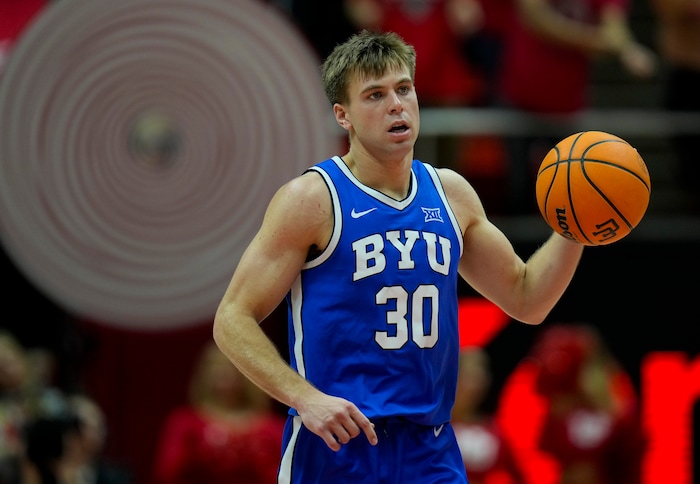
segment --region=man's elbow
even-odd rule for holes
[[[505,312],[513,319],[524,324],[535,326],[543,323],[548,315],[550,311],[543,311],[536,308],[520,307],[518,308],[514,308]]]
[[[212,327],[212,336],[215,343],[221,348],[221,344],[225,337],[225,329],[226,325],[224,317],[223,317],[221,308],[219,308],[215,314]]]

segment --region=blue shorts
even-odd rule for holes
[[[468,484],[465,468],[452,426],[449,422],[437,427],[428,427],[416,424],[402,418],[372,419],[379,441],[375,447],[370,444],[363,433],[353,439],[336,452],[328,448],[324,441],[303,426],[299,416],[289,416],[284,430],[283,453],[278,478],[278,484],[439,484]]]

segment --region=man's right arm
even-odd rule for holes
[[[376,437],[369,421],[351,402],[323,394],[291,368],[259,325],[281,302],[298,276],[311,248],[326,246],[333,223],[330,197],[326,186],[318,175],[310,173],[288,183],[279,190],[270,202],[260,229],[242,256],[216,312],[213,331],[214,339],[221,350],[247,377],[272,397],[298,411],[306,427],[324,439],[330,448],[337,450],[351,438],[364,431],[370,440]]]

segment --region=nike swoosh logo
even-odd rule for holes
[[[436,437],[438,437],[442,431],[444,427],[444,424],[442,424],[438,427],[435,427],[433,430],[435,438]]]
[[[355,208],[352,209],[351,213],[351,217],[356,219],[361,217],[377,209],[378,208],[374,207],[360,212],[356,212]]]

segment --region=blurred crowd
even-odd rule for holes
[[[527,357],[536,367],[535,390],[543,402],[544,416],[537,442],[537,447],[554,461],[562,484],[637,484],[642,482],[642,459],[647,446],[647,440],[640,419],[637,394],[626,373],[594,327],[586,324],[550,325],[543,330]]]
[[[631,83],[658,82],[663,86],[656,108],[673,112],[700,112],[700,95],[695,87],[700,76],[700,0],[334,0],[321,3],[309,0],[259,0],[280,10],[298,29],[321,60],[335,45],[360,29],[395,31],[415,46],[418,54],[416,81],[422,107],[500,107],[531,116],[533,123],[559,127],[558,133],[514,133],[503,135],[438,136],[431,163],[453,167],[472,180],[483,197],[487,208],[496,214],[517,215],[537,212],[532,189],[536,170],[547,151],[562,138],[560,129],[570,124],[572,133],[579,114],[594,106],[591,102],[593,69],[602,62],[616,64]],[[693,151],[700,137],[696,128],[683,127],[670,140],[670,174],[681,196],[682,210],[697,214],[698,173]],[[26,25],[52,1],[48,0],[0,0],[0,74],[12,47]],[[652,39],[638,40],[642,33],[630,20],[634,8],[650,12]]]
[[[196,360],[188,385],[188,400],[171,411],[166,418],[161,431],[155,456],[153,484],[231,484],[276,484],[277,467],[281,456],[284,417],[274,410],[269,397],[242,375],[212,341],[203,347]]]
[[[139,481],[131,468],[105,455],[105,449],[109,434],[108,421],[99,403],[86,392],[67,391],[55,382],[52,371],[54,360],[46,349],[26,348],[11,334],[3,331],[0,335],[0,484],[135,484]],[[202,347],[185,381],[188,388],[186,401],[173,406],[164,417],[153,458],[152,472],[141,481],[156,484],[216,484],[220,483],[257,484],[275,483],[282,442],[283,415],[272,406],[272,401],[236,369],[212,341]]]
[[[466,347],[461,351],[457,392],[452,421],[471,484],[641,484],[642,461],[648,444],[639,417],[637,390],[592,324],[552,323],[542,326],[519,366],[531,373],[531,387],[519,385],[515,405],[501,394],[502,388],[493,384],[492,355],[488,347]],[[186,379],[187,399],[169,409],[162,421],[147,483],[174,484],[224,483],[255,484],[275,483],[281,453],[284,412],[237,370],[212,341],[202,346]],[[99,403],[84,392],[66,392],[52,383],[50,357],[45,350],[23,348],[11,334],[0,332],[0,484],[134,484],[138,482],[131,469],[104,454],[109,426]],[[513,419],[533,422],[534,439],[507,427]]]
[[[55,361],[51,353],[41,348],[26,349],[12,334],[2,331],[0,335],[0,484],[130,484],[134,482],[129,471],[104,457],[103,450],[108,430],[107,422],[100,406],[91,396],[82,392],[68,392],[55,384],[54,375]]]
[[[439,136],[430,162],[455,168],[470,179],[492,213],[514,215],[538,212],[532,191],[537,168],[548,150],[562,138],[560,131],[568,126],[573,134],[578,116],[590,108],[607,108],[593,103],[593,77],[598,66],[605,65],[619,70],[630,84],[662,85],[658,100],[652,100],[650,107],[671,112],[700,112],[700,93],[695,87],[700,76],[700,0],[341,0],[323,3],[324,17],[310,1],[277,2],[292,16],[321,58],[350,32],[362,29],[395,31],[415,46],[418,55],[416,81],[422,107],[494,107],[529,116],[532,125],[557,127],[556,132],[511,133],[506,135]],[[698,167],[692,151],[700,139],[697,128],[676,125],[679,134],[671,136],[668,164],[673,190],[679,194],[679,212],[698,213]],[[632,11],[648,12],[649,20],[633,24]],[[639,101],[647,108],[651,102],[645,98]]]
[[[466,347],[462,350],[456,402],[453,409],[453,423],[471,484],[638,484],[642,482],[642,464],[647,445],[647,439],[640,418],[637,393],[631,381],[594,326],[580,323],[551,323],[541,327],[534,341],[518,366],[517,373],[527,375],[526,381],[516,378],[506,395],[502,388],[492,389],[491,356],[487,348]],[[513,421],[527,422],[533,433],[509,428]],[[490,390],[495,390],[494,404],[486,405]]]

